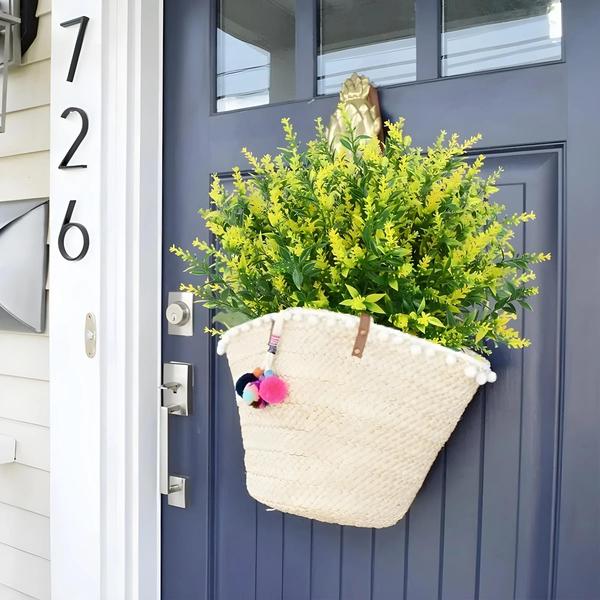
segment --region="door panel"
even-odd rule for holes
[[[583,124],[573,113],[574,86],[588,81],[567,62],[398,85],[379,90],[385,117],[406,116],[408,130],[417,144],[427,146],[442,128],[468,135],[482,131],[488,160],[485,169],[505,168],[495,200],[507,205],[507,212],[535,210],[538,220],[525,228],[514,242],[522,249],[551,251],[554,259],[536,269],[542,293],[519,325],[533,344],[525,352],[497,350],[491,359],[499,381],[482,389],[470,405],[445,449],[441,452],[407,516],[394,527],[375,531],[320,523],[266,509],[249,498],[245,486],[239,420],[226,359],[215,355],[215,341],[201,332],[209,322],[208,311],[195,307],[195,336],[188,338],[164,336],[163,358],[193,363],[195,372],[194,407],[190,418],[171,418],[171,472],[189,476],[191,506],[184,510],[163,506],[163,599],[168,600],[198,599],[211,600],[324,600],[469,599],[596,598],[599,582],[593,566],[600,558],[597,538],[584,529],[597,518],[598,485],[591,484],[575,462],[583,459],[592,477],[599,474],[588,419],[597,429],[598,415],[591,400],[581,399],[582,415],[573,416],[578,396],[564,396],[564,353],[577,345],[567,325],[565,297],[583,307],[584,288],[564,288],[568,251],[582,257],[585,248],[596,257],[591,242],[565,236],[565,151],[581,157],[595,129],[586,138]],[[214,7],[206,0],[176,0],[165,14],[164,297],[186,279],[177,260],[166,251],[172,243],[187,245],[197,236],[207,239],[196,210],[208,203],[209,176],[216,171],[227,177],[233,164],[243,165],[240,148],[247,145],[254,153],[274,152],[281,142],[280,117],[291,116],[303,140],[311,136],[315,116],[329,118],[337,98],[325,97],[226,113],[214,113]],[[568,163],[578,178],[569,189],[586,189],[583,171]],[[584,0],[578,6],[600,22],[600,9]],[[579,203],[576,210],[582,232],[589,236]],[[563,434],[563,412],[571,416],[566,442]],[[581,450],[576,431],[585,433],[586,451]],[[586,55],[587,46],[579,39],[576,56]],[[589,217],[599,214],[597,198],[595,207],[585,205]],[[580,575],[574,555],[585,555]],[[598,390],[590,382],[582,384],[591,396]],[[567,24],[575,22],[569,6],[564,16]],[[571,136],[570,123],[577,123],[577,138]],[[597,332],[599,321],[591,319],[590,327]]]
[[[406,127],[416,144],[426,147],[436,138],[440,130],[457,131],[466,136],[479,132],[484,134],[483,144],[487,148],[542,144],[566,139],[566,123],[564,119],[551,119],[550,115],[564,114],[566,107],[566,64],[559,63],[548,65],[497,72],[477,74],[470,77],[447,78],[415,84],[405,84],[378,90],[384,119],[394,119],[401,115],[406,118]],[[293,102],[280,105],[272,105],[244,111],[216,114],[207,120],[205,138],[220,142],[212,145],[209,159],[210,172],[227,172],[234,164],[242,164],[240,149],[250,145],[256,154],[271,152],[281,139],[279,122],[282,117],[290,117],[297,129],[301,139],[310,139],[314,130],[314,119],[321,116],[326,124],[338,101],[337,97],[318,97],[310,102]]]

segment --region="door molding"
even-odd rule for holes
[[[54,300],[50,308],[50,373],[52,471],[51,475],[52,597],[91,600],[143,600],[160,599],[160,508],[157,469],[158,394],[160,353],[162,164],[162,0],[80,0],[75,9],[72,0],[53,0],[52,25],[51,145],[51,291]],[[78,199],[74,220],[83,224],[90,234],[90,250],[85,259],[76,263],[64,261],[57,250],[57,241],[67,202]],[[68,106],[81,106],[89,115],[89,132],[77,153],[89,168],[63,172],[55,168],[72,141],[72,130],[59,115]],[[64,29],[59,23],[84,15],[90,18],[74,81],[66,83],[66,74],[73,50],[76,28]],[[90,360],[84,352],[83,323],[87,312],[95,313],[98,325],[98,353]]]

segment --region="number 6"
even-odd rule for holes
[[[89,235],[87,230],[81,223],[70,222],[75,206],[77,200],[71,200],[69,203],[62,226],[60,230],[58,241],[58,247],[61,254],[67,261],[78,261],[84,258],[89,249]],[[65,247],[65,237],[68,231],[73,228],[78,229],[82,235],[83,239],[83,246],[79,254],[74,257],[69,255]]]

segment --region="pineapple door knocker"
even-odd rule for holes
[[[383,141],[383,127],[377,90],[366,76],[354,73],[343,84],[340,93],[340,105],[343,105],[355,135],[360,136],[376,137]],[[346,123],[343,116],[341,107],[339,106],[331,117],[328,132],[328,139],[331,147],[336,150],[340,148],[340,138],[346,131]]]

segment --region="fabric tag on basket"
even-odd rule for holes
[[[358,358],[362,357],[368,336],[371,322],[371,317],[367,314],[361,314],[360,318],[359,323],[358,331],[355,340],[352,355]]]

